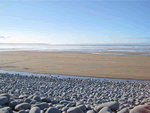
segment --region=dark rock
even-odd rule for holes
[[[28,112],[31,113],[40,113],[40,108],[38,107],[35,107],[31,108],[32,109]]]
[[[105,107],[101,109],[98,113],[112,113],[111,109],[109,107]]]
[[[129,113],[129,109],[128,108],[124,108],[117,113]]]
[[[150,113],[150,105],[140,105],[135,107],[129,112],[132,113]]]
[[[22,104],[17,104],[19,105],[15,106],[15,110],[19,110],[17,111],[22,110],[30,109],[31,105],[30,107],[30,104],[26,103],[20,103]]]
[[[42,102],[41,98],[39,96],[35,96],[34,95],[33,100],[36,100],[38,102]]]
[[[25,110],[21,110],[17,113],[25,113]]]
[[[30,103],[31,101],[31,99],[25,99],[24,102]]]
[[[52,101],[48,98],[43,97],[41,98],[42,102],[45,102],[50,103]]]
[[[87,111],[87,113],[95,113],[95,111],[94,110],[91,110]]]
[[[113,111],[117,111],[115,110],[119,109],[119,103],[115,101],[113,102],[108,102],[101,104],[93,109],[97,112],[98,112],[104,107],[108,107]]]
[[[0,105],[6,104],[8,102],[8,98],[5,96],[0,96]]]
[[[44,110],[44,108],[48,108],[49,107],[48,103],[38,103],[40,104],[36,104],[34,105],[38,107],[42,110]]]
[[[63,106],[62,111],[66,111],[70,108],[68,107],[64,107]]]
[[[73,108],[69,108],[67,111],[67,113],[84,113],[80,108],[76,107],[71,107]]]
[[[47,109],[46,113],[60,113],[62,112],[58,109],[54,107],[51,107]]]
[[[13,108],[14,109],[16,105],[20,104],[20,102],[18,101],[13,101],[9,103],[9,106]]]
[[[51,103],[53,104],[57,104],[59,102],[56,100],[52,100]]]

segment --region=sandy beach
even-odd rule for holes
[[[0,70],[19,71],[31,72],[35,73],[56,74],[70,75],[87,76],[97,77],[114,78],[134,79],[141,80],[150,80],[150,75],[149,77],[150,69],[150,56],[132,55],[105,55],[89,54],[85,54],[73,52],[29,52],[20,51],[16,52],[0,52]]]

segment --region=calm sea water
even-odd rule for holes
[[[47,51],[75,51],[88,53],[93,54],[118,54],[120,53],[97,53],[100,52],[150,52],[150,45],[123,45],[125,46],[121,45],[56,45],[40,44],[0,44],[0,52],[5,51],[44,51],[42,52]],[[145,55],[150,55],[150,54],[142,54]],[[123,54],[119,54],[121,55],[123,55]]]

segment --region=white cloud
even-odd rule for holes
[[[5,39],[12,38],[10,36],[0,36],[0,39]]]
[[[39,40],[34,37],[33,39],[33,37],[31,38],[27,37],[27,38],[23,36],[12,36],[8,38],[7,37],[3,38],[4,37],[0,38],[0,43],[43,43],[43,41]]]

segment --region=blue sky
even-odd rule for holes
[[[150,32],[150,8],[149,6],[150,2],[146,1],[106,1],[108,2],[100,1],[96,1],[92,2],[88,1],[62,1],[56,0],[58,1],[32,1],[34,0],[20,2],[14,1],[0,1],[0,43],[39,43],[62,44],[85,44],[90,43],[88,44],[101,43],[142,43],[149,42]]]

